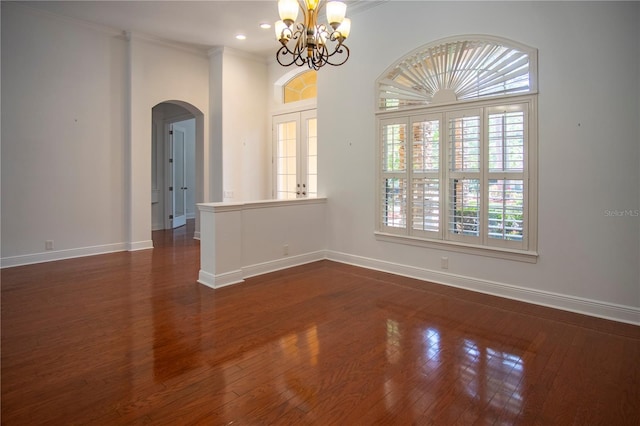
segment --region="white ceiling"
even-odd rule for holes
[[[277,0],[193,1],[175,1],[158,0],[136,1],[86,1],[21,1],[22,4],[57,14],[97,24],[121,31],[128,31],[186,44],[205,49],[218,46],[230,47],[247,52],[263,55],[274,55],[278,46],[273,29],[261,29],[259,25],[264,22],[272,24],[278,19]],[[348,1],[347,16],[352,17],[356,13],[374,6],[381,1]],[[234,37],[239,33],[246,34],[246,40],[238,40]],[[354,28],[357,32],[357,24],[354,20]]]

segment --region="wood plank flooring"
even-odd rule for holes
[[[2,270],[1,331],[1,421],[7,425],[133,424],[280,425],[482,425],[489,424],[590,425],[640,425],[640,327],[617,323],[446,287],[327,261],[323,261],[249,279],[246,283],[216,290],[195,283],[199,267],[199,243],[190,238],[192,228],[153,233],[155,250],[109,254]]]

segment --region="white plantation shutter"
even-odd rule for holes
[[[407,215],[407,179],[403,178],[395,178],[391,177],[385,179],[383,196],[385,201],[383,207],[383,226],[390,228],[395,228],[399,230],[406,229]]]
[[[380,130],[382,139],[381,148],[381,162],[382,178],[380,211],[381,219],[381,227],[392,233],[406,233],[407,223],[407,205],[408,189],[407,185],[408,179],[406,175],[407,169],[407,120],[383,120]]]
[[[465,110],[447,114],[449,155],[448,180],[448,202],[447,227],[451,240],[479,243],[480,231],[479,221],[481,204],[480,187],[482,119],[480,110]]]
[[[480,179],[452,178],[450,181],[448,204],[449,209],[448,220],[448,229],[451,235],[451,239],[464,241],[469,240],[475,243],[480,235],[480,226],[479,222],[480,218]]]
[[[508,241],[522,241],[523,237],[524,193],[524,182],[522,179],[518,180],[496,180],[490,179],[488,182],[488,237],[491,239],[496,239]]]
[[[490,172],[519,172],[523,171],[524,165],[524,143],[525,119],[523,110],[512,111],[508,112],[507,111],[494,113],[490,113],[488,120],[489,132],[488,136],[489,144],[489,154],[488,167]]]
[[[440,234],[440,180],[436,178],[418,178],[414,177],[412,180],[412,229],[416,231],[421,231],[425,233],[431,233]]]
[[[440,140],[440,115],[432,116],[412,117],[411,121],[412,135],[411,203],[411,227],[415,235],[423,234],[432,237],[439,237],[441,228],[440,219],[441,202],[440,173],[441,145]]]
[[[475,173],[479,172],[481,160],[480,154],[481,132],[481,121],[480,112],[471,110],[448,115],[449,126],[450,168],[450,172]]]
[[[525,247],[526,241],[525,223],[527,218],[526,202],[528,191],[528,184],[526,164],[526,153],[528,134],[528,110],[526,104],[513,104],[503,107],[487,108],[487,162],[486,181],[488,210],[486,220],[488,244],[504,247],[521,248]]]
[[[520,95],[535,92],[537,53],[534,49],[492,37],[475,37],[450,39],[413,52],[391,67],[378,80],[379,96],[378,131],[380,147],[378,159],[378,236],[400,242],[405,235],[407,243],[423,245],[420,241],[434,241],[430,246],[441,248],[444,242],[449,249],[529,261],[536,258],[536,234],[537,217],[535,204],[537,188],[531,174],[537,167],[536,149],[537,125],[535,95]]]

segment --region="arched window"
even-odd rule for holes
[[[424,106],[440,103],[488,98],[496,96],[533,93],[537,91],[536,71],[537,65],[537,51],[515,42],[488,36],[466,36],[441,40],[422,47],[408,54],[385,71],[378,81],[379,102],[377,106],[379,110],[395,110],[409,107]]]
[[[531,262],[537,261],[537,51],[521,44],[495,37],[474,35],[444,39],[414,50],[388,68],[378,79],[377,119],[378,135],[377,224],[376,235],[380,239]]]
[[[297,75],[287,82],[283,88],[284,93],[283,94],[284,103],[296,102],[303,100],[312,99],[317,97],[317,72],[314,70],[310,70]]]

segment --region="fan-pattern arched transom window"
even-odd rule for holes
[[[284,94],[283,98],[285,103],[295,102],[315,98],[317,97],[317,72],[314,70],[310,70],[299,74],[286,83],[283,89],[284,90]]]
[[[533,93],[537,91],[535,74],[537,66],[536,50],[500,38],[489,36],[465,36],[440,40],[415,50],[387,69],[378,82],[378,110],[395,110],[405,108],[507,95]]]

